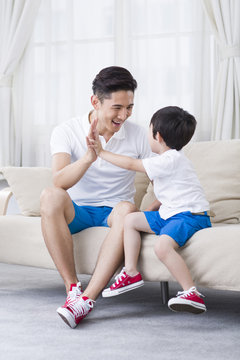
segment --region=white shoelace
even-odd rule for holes
[[[186,297],[193,295],[194,293],[198,295],[199,296],[204,297],[204,295],[203,295],[199,292],[197,291],[196,287],[193,287],[188,290],[179,292],[178,292],[176,296],[179,297],[181,296]]]
[[[73,313],[75,317],[79,317],[79,316],[83,317],[83,316],[87,315],[90,310],[91,309],[93,308],[95,301],[94,301],[90,299],[84,300],[82,298],[73,304],[70,304],[69,306]]]
[[[68,305],[71,304],[77,300],[82,293],[81,286],[81,282],[78,282],[77,285],[78,286],[74,286],[71,291],[69,291],[66,302]]]
[[[122,281],[122,279],[126,277],[125,271],[125,267],[123,267],[123,269],[121,271],[115,278],[116,281],[115,282],[113,285],[114,287],[119,284],[120,281]]]

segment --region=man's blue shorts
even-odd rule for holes
[[[102,206],[97,207],[95,206],[80,206],[78,205],[74,202],[72,202],[74,206],[75,212],[75,216],[73,220],[68,226],[71,233],[72,234],[74,234],[80,232],[80,231],[90,227],[99,226],[103,226],[108,227],[107,221],[108,217],[112,210],[112,207]]]
[[[176,241],[180,247],[184,245],[189,238],[196,232],[200,230],[211,226],[210,218],[205,211],[205,215],[196,215],[189,212],[183,212],[175,215],[171,217],[166,220],[162,219],[158,211],[146,211],[144,213],[151,229],[156,235],[168,235]]]

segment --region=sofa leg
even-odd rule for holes
[[[167,281],[161,281],[160,284],[161,288],[161,292],[162,304],[167,304],[167,303],[169,299],[169,285]]]

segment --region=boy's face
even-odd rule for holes
[[[98,123],[98,127],[101,136],[106,132],[107,132],[113,135],[114,133],[119,131],[121,127],[128,117],[132,114],[134,95],[132,91],[126,91],[120,90],[122,91],[112,92],[110,99],[104,99],[102,104],[96,95],[93,95],[92,99],[92,103],[97,113]]]
[[[157,153],[161,152],[160,151],[160,145],[158,140],[156,139],[158,138],[154,139],[152,129],[152,123],[149,128],[148,137],[148,139],[152,152]]]

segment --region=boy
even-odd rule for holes
[[[205,197],[200,183],[190,162],[184,155],[181,150],[191,139],[195,131],[196,121],[194,117],[181,108],[169,106],[159,110],[153,116],[150,123],[149,140],[152,151],[158,155],[141,160],[114,154],[103,149],[100,142],[87,140],[90,148],[94,148],[99,157],[122,168],[134,171],[145,172],[153,182],[154,190],[158,202],[154,211],[136,212],[127,215],[124,222],[124,240],[125,266],[112,286],[102,292],[103,297],[115,296],[143,285],[143,280],[137,269],[137,263],[140,250],[141,240],[140,233],[141,231],[159,235],[154,249],[156,254],[183,288],[183,292],[178,292],[177,297],[169,300],[168,305],[172,311],[186,311],[194,313],[200,313],[206,311],[206,307],[200,294],[195,287],[189,271],[182,257],[177,253],[177,249],[185,244],[188,239],[197,231],[212,226],[208,214],[209,204]]]

